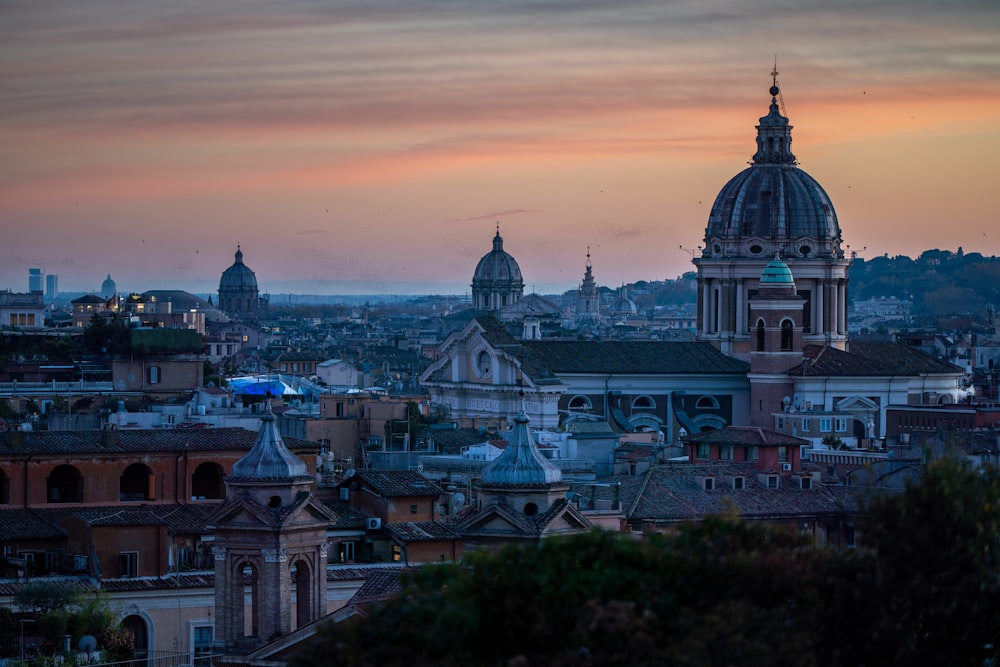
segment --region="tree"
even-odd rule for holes
[[[929,464],[922,482],[896,494],[885,492],[869,505],[863,527],[871,547],[840,551],[813,548],[794,531],[717,516],[679,527],[670,535],[647,535],[641,541],[615,533],[595,532],[506,547],[497,553],[474,552],[461,564],[429,566],[410,575],[399,598],[372,609],[365,618],[320,627],[314,644],[292,660],[291,667],[310,667],[317,662],[342,665],[556,665],[561,667],[611,665],[829,665],[833,667],[900,664],[979,666],[1000,660],[1000,471],[978,473],[952,459]]]
[[[935,665],[984,664],[986,644],[994,644],[992,659],[1000,658],[1000,543],[1000,471],[994,468],[980,474],[952,457],[930,463],[920,484],[911,484],[902,495],[879,498],[870,509],[865,533],[875,553],[874,568],[865,575],[865,585],[871,593],[868,608],[878,610],[867,632],[870,656],[882,656],[885,663]]]

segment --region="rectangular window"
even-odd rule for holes
[[[846,432],[847,428],[847,418],[836,418],[835,423],[835,430],[838,432]]]
[[[741,490],[745,488],[745,481],[742,476],[738,476],[733,478],[733,486],[734,490]]]
[[[160,381],[160,368],[157,366],[150,366],[149,369],[149,384],[158,384]]]
[[[714,478],[706,477],[704,480],[704,488],[706,491],[710,491],[714,489]]]
[[[754,445],[747,448],[747,461],[759,461],[759,446]]]
[[[804,490],[810,490],[812,487],[812,477],[801,477],[801,488]]]
[[[697,459],[710,459],[710,446],[705,443],[699,443],[697,447]]]
[[[343,417],[344,415],[344,403],[342,402],[337,402],[336,405],[336,417]]]
[[[212,663],[211,657],[214,638],[214,629],[212,625],[206,624],[192,625],[191,648],[192,665],[195,667],[211,667]]]
[[[789,462],[788,453],[788,446],[777,446],[778,462]]]
[[[731,445],[720,445],[720,459],[730,461],[734,460],[734,447]]]
[[[346,541],[339,544],[338,553],[340,562],[345,563],[355,562],[355,542],[351,541]]]
[[[393,545],[392,550],[392,562],[400,562],[402,558],[401,549],[401,545]]]
[[[137,570],[138,552],[134,551],[128,552],[120,552],[120,578],[137,577]]]
[[[779,484],[779,477],[776,475],[769,475],[767,478],[767,489],[777,489]]]
[[[831,432],[831,428],[832,422],[831,418],[820,418],[820,432]]]
[[[807,418],[803,418],[801,421],[801,431],[804,433],[810,431],[810,420]]]
[[[784,429],[784,418],[782,417],[778,417],[777,420],[777,430],[780,431]]]
[[[414,515],[418,513],[418,505],[414,504],[410,504],[410,515]]]

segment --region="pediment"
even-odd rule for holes
[[[532,521],[526,517],[517,514],[508,508],[494,505],[483,509],[460,522],[457,528],[460,533],[483,533],[526,536],[524,535],[536,536],[540,534]]]
[[[847,397],[838,402],[835,407],[839,411],[875,411],[879,410],[878,404],[868,398],[858,395]]]

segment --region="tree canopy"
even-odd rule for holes
[[[1000,477],[995,470],[982,476],[950,460],[929,465],[922,484],[872,503],[862,524],[870,546],[856,550],[815,549],[796,532],[721,516],[682,526],[669,535],[648,535],[642,539],[599,531],[470,554],[462,563],[427,566],[406,577],[403,595],[346,622],[321,626],[315,642],[292,660],[292,667],[331,665],[734,665],[857,665],[864,664],[981,665],[1000,656],[995,644],[1000,632]]]

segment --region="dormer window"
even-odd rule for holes
[[[476,367],[479,374],[484,377],[489,376],[491,371],[492,359],[489,353],[485,349],[477,354]]]
[[[704,488],[706,491],[710,491],[714,490],[715,486],[715,481],[714,477],[705,477],[703,481],[704,483]]]

